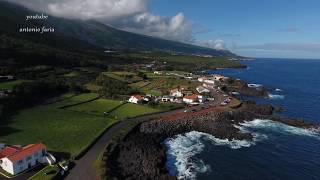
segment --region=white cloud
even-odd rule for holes
[[[148,2],[150,0],[7,0],[10,2],[14,2],[25,6],[31,9],[41,12],[45,12],[56,16],[68,18],[85,19],[83,20],[92,19],[101,19],[107,21],[113,20],[129,16],[146,11]]]
[[[151,14],[151,13],[146,12],[137,15],[132,18],[123,20],[115,25],[122,29],[133,32],[167,39],[185,42],[192,42],[194,34],[193,31],[193,23],[185,18],[184,13],[179,13],[172,17],[164,17]]]
[[[219,50],[225,50],[227,49],[226,46],[225,42],[223,40],[219,39],[215,40],[211,40],[199,41],[195,44],[197,44],[201,46],[207,47]]]

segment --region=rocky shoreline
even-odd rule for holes
[[[166,149],[162,144],[165,139],[172,137],[176,135],[186,133],[192,131],[197,131],[210,134],[217,138],[230,140],[235,139],[240,140],[253,138],[252,134],[241,131],[237,126],[246,121],[251,121],[255,119],[269,119],[292,126],[309,129],[320,127],[300,120],[294,120],[273,115],[275,108],[269,105],[259,105],[252,102],[245,102],[239,107],[234,109],[225,107],[215,107],[203,109],[199,111],[186,113],[182,112],[159,117],[147,122],[143,122],[132,130],[116,147],[113,151],[109,152],[109,157],[106,163],[107,168],[106,170],[110,179],[146,179],[150,178],[155,179],[177,179],[174,177],[170,176],[166,166]]]

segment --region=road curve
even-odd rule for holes
[[[110,140],[112,139],[113,135],[121,129],[127,126],[129,122],[135,121],[137,122],[141,122],[150,120],[153,118],[160,116],[183,111],[183,110],[179,109],[181,110],[175,110],[166,112],[162,112],[149,115],[142,116],[122,121],[114,125],[105,132],[95,143],[79,160],[75,161],[75,168],[71,169],[69,173],[65,179],[68,180],[94,180],[99,179],[99,177],[93,166],[92,166],[98,155],[103,151]]]

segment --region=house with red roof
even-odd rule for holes
[[[39,144],[31,144],[24,146],[7,146],[0,150],[0,167],[5,171],[13,175],[16,175],[41,163],[49,164],[54,163],[55,159],[54,158],[50,160],[48,159],[45,145],[41,143],[37,143]]]
[[[202,103],[206,100],[204,96],[196,94],[192,94],[194,95],[186,96],[183,98],[183,102],[185,102],[187,104],[198,104]]]
[[[130,103],[138,104],[143,102],[144,100],[144,96],[138,95],[134,95],[130,97],[128,101]]]

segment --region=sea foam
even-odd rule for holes
[[[243,123],[241,125],[242,130],[251,131],[247,129],[249,128],[258,129],[267,129],[272,131],[276,131],[276,132],[288,134],[299,135],[307,136],[320,138],[320,134],[314,130],[307,129],[290,126],[282,123],[270,120],[264,119],[255,119],[255,120]]]
[[[220,139],[213,136],[205,133],[194,131],[180,135],[179,135],[174,138],[167,139],[164,143],[167,148],[167,166],[169,169],[171,175],[176,175],[178,179],[196,179],[197,173],[205,173],[211,171],[210,165],[206,164],[202,159],[195,157],[199,154],[204,150],[205,146],[204,142],[210,142],[215,145],[220,146],[226,146],[232,149],[238,149],[244,147],[249,147],[255,144],[255,141],[245,140],[236,140]]]
[[[286,97],[284,95],[276,94],[268,94],[268,97],[271,99],[283,99]]]

